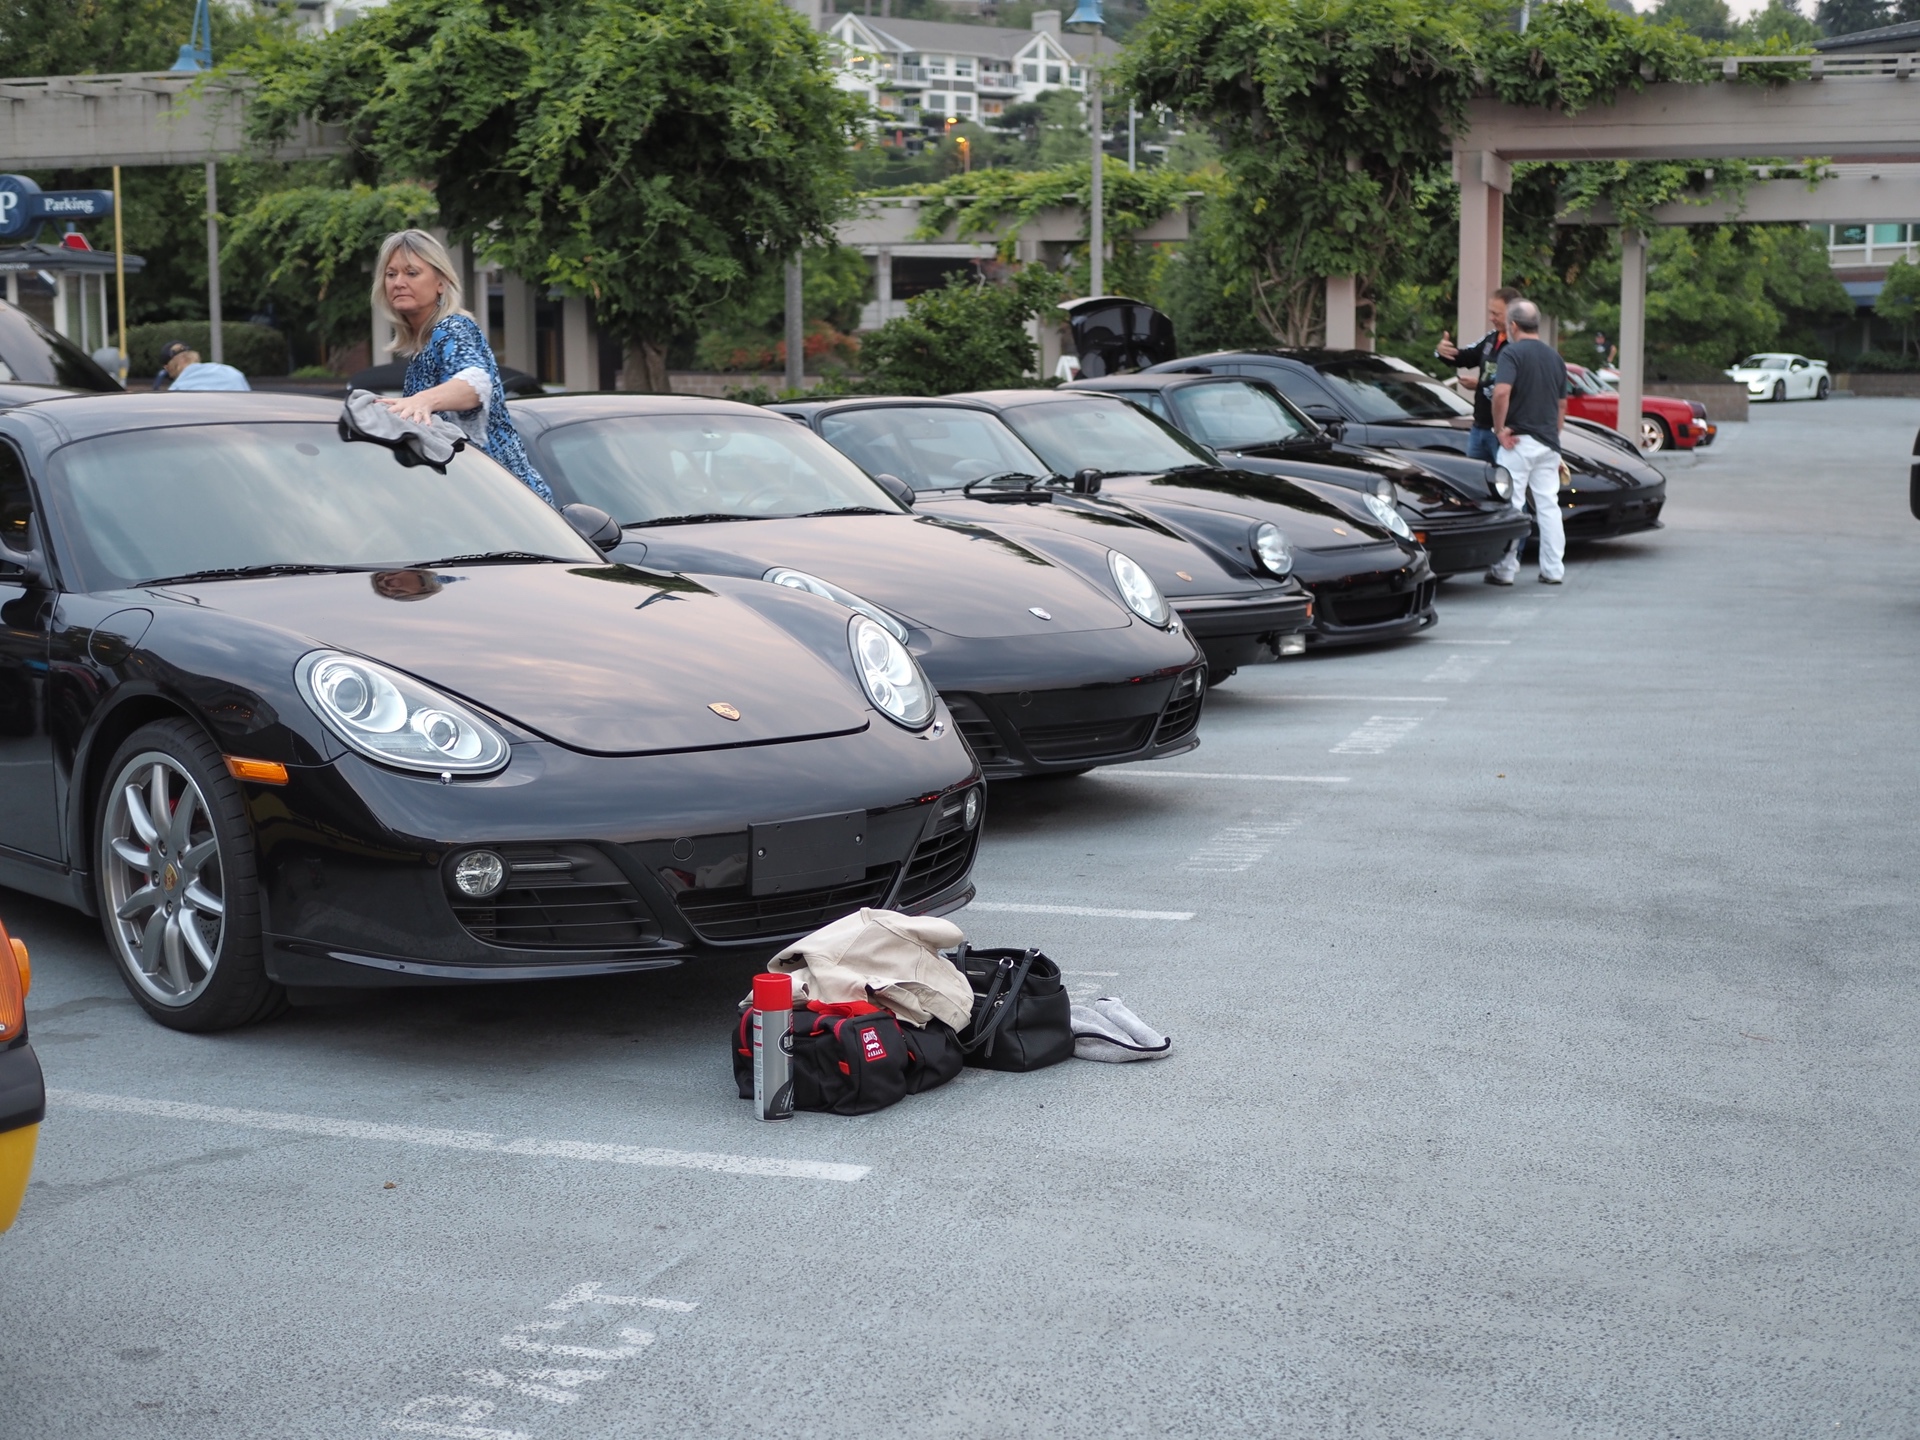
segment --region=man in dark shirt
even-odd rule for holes
[[[1566,412],[1569,386],[1565,362],[1556,350],[1539,340],[1540,311],[1533,302],[1518,298],[1508,304],[1509,343],[1500,351],[1493,379],[1491,403],[1493,425],[1500,448],[1496,460],[1513,478],[1512,500],[1518,509],[1531,493],[1539,542],[1539,582],[1555,585],[1563,583],[1565,538],[1558,497],[1561,464],[1560,435]],[[1511,586],[1519,568],[1520,541],[1486,573],[1486,583]]]
[[[1461,348],[1451,342],[1450,335],[1444,331],[1435,356],[1453,363],[1460,371],[1473,370],[1474,374],[1460,376],[1461,386],[1472,393],[1474,406],[1473,424],[1469,432],[1467,452],[1470,458],[1493,462],[1497,449],[1491,415],[1491,397],[1494,369],[1500,352],[1506,344],[1507,308],[1510,302],[1521,298],[1517,290],[1503,287],[1495,291],[1489,303],[1490,331],[1472,346]]]

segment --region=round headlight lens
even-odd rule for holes
[[[980,792],[976,789],[968,791],[964,801],[963,818],[964,829],[972,830],[978,822],[981,807]]]
[[[1412,532],[1392,501],[1371,492],[1364,496],[1368,508],[1381,525],[1398,538],[1412,540]]]
[[[1109,566],[1115,582],[1126,605],[1136,616],[1155,626],[1166,627],[1171,619],[1170,607],[1148,574],[1130,557],[1118,551],[1109,551]]]
[[[1255,527],[1252,538],[1253,549],[1261,564],[1272,575],[1283,578],[1290,574],[1292,567],[1291,551],[1282,532],[1272,522],[1263,522]]]
[[[865,616],[879,624],[903,644],[909,639],[909,632],[899,620],[884,610],[850,591],[807,573],[785,567],[774,567],[761,577],[767,582],[785,587],[803,590],[834,602]]]
[[[380,762],[418,771],[469,774],[488,774],[504,766],[510,754],[505,740],[479,715],[411,677],[360,657],[318,650],[303,657],[296,669],[296,681],[309,705],[337,736],[356,751]]]
[[[1384,476],[1376,476],[1372,485],[1372,493],[1376,496],[1389,502],[1394,500],[1395,494],[1392,482]]]
[[[1511,475],[1502,467],[1494,466],[1494,473],[1491,483],[1495,494],[1502,499],[1511,499],[1513,492],[1513,486]]]
[[[855,667],[864,688],[874,706],[894,721],[912,729],[921,729],[931,720],[934,708],[932,687],[906,648],[888,631],[864,615],[856,615],[849,628],[849,640]]]
[[[488,851],[474,851],[462,856],[454,867],[453,878],[455,886],[462,894],[475,899],[482,899],[495,894],[503,887],[506,873],[505,864],[499,855]]]

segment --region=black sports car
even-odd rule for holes
[[[1304,633],[1311,622],[1311,597],[1291,574],[1292,556],[1270,544],[1266,558],[1254,570],[1200,546],[1143,513],[1133,513],[1056,475],[988,408],[966,401],[887,398],[778,404],[769,408],[806,424],[873,475],[906,482],[902,497],[927,515],[996,527],[1037,526],[1120,546],[1144,567],[1206,654],[1210,677],[1224,677],[1238,667],[1304,649]]]
[[[1346,441],[1389,450],[1420,452],[1410,458],[1434,466],[1436,451],[1456,454],[1464,460],[1473,407],[1443,385],[1401,360],[1368,352],[1300,349],[1228,352],[1179,359],[1153,367],[1149,373],[1231,374],[1267,381],[1316,421],[1339,428]],[[1623,437],[1590,422],[1570,420],[1562,430],[1562,451],[1570,476],[1559,492],[1563,521],[1569,542],[1613,537],[1659,527],[1667,480]]]
[[[1231,467],[1157,417],[1119,398],[1087,392],[1035,390],[988,392],[956,396],[992,409],[1050,469],[1134,514],[1144,515],[1202,545],[1245,572],[1258,573],[1265,565],[1258,549],[1271,543],[1260,527],[1270,523],[1279,533],[1277,548],[1289,552],[1292,572],[1314,597],[1313,623],[1306,637],[1313,647],[1404,638],[1435,623],[1433,603],[1436,581],[1425,552],[1411,536],[1393,534],[1358,493],[1337,489],[1329,496],[1315,495],[1287,478]]]
[[[864,905],[937,913],[966,903],[983,799],[980,771],[917,663],[881,624],[800,590],[713,577],[701,581],[613,562],[491,460],[469,450],[438,470],[341,437],[338,404],[275,395],[190,395],[61,398],[0,413],[0,882],[99,914],[133,996],[164,1025],[200,1031],[268,1016],[292,987],[436,983],[636,971],[712,955],[767,956],[792,938]],[[584,513],[576,523],[602,534],[607,517]]]
[[[1103,391],[1145,407],[1238,468],[1285,476],[1323,497],[1331,486],[1377,498],[1371,503],[1383,525],[1396,513],[1428,552],[1431,565],[1439,577],[1489,567],[1529,532],[1529,520],[1511,503],[1512,482],[1503,470],[1482,462],[1436,469],[1369,447],[1345,443],[1298,410],[1267,382],[1238,376],[1135,374],[1074,382],[1063,389]]]
[[[727,575],[809,590],[873,618],[914,654],[946,700],[991,778],[1067,771],[1178,754],[1195,747],[1206,663],[1128,546],[1148,536],[1142,529],[1071,535],[910,513],[904,486],[892,493],[803,427],[753,406],[689,397],[553,396],[513,404],[521,434],[560,502],[583,501],[610,513],[624,530],[613,555],[676,571]]]

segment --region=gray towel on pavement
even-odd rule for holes
[[[1071,1006],[1071,1026],[1075,1039],[1075,1057],[1109,1063],[1120,1063],[1161,1058],[1171,1052],[1171,1039],[1147,1025],[1117,998],[1100,996],[1089,1004],[1074,1002]]]
[[[369,441],[395,450],[405,464],[424,463],[440,469],[468,443],[459,426],[436,415],[427,426],[405,419],[380,402],[380,397],[365,389],[351,389],[339,422],[343,439]]]

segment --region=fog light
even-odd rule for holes
[[[499,855],[486,851],[475,851],[462,856],[454,868],[453,877],[455,885],[464,895],[478,899],[492,896],[502,888],[506,874],[505,864]]]
[[[1282,656],[1303,654],[1306,649],[1306,636],[1296,633],[1282,636],[1280,640],[1280,647],[1279,652]]]
[[[963,820],[964,828],[970,830],[974,828],[979,818],[981,805],[980,792],[976,789],[968,791],[964,801]]]

